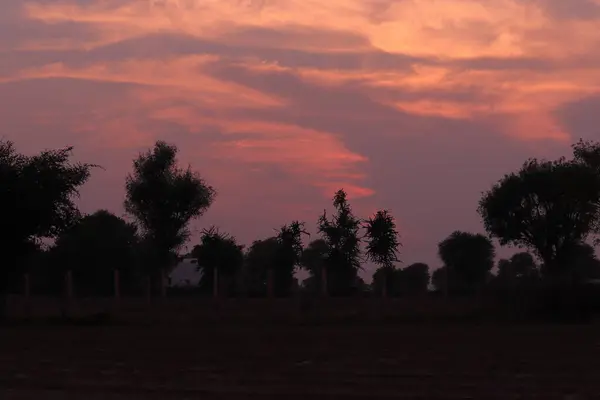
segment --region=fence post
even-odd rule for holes
[[[218,270],[219,269],[215,268],[213,270],[213,296],[215,299],[219,297],[219,277]]]
[[[160,282],[161,296],[163,299],[166,298],[166,276],[165,271],[161,269],[160,276]]]
[[[150,275],[147,275],[145,281],[145,286],[146,298],[147,304],[150,304],[151,302],[151,291],[152,293],[151,286],[151,279]]]
[[[267,294],[269,298],[272,298],[274,294],[274,288],[273,275],[273,271],[270,267],[267,272]]]
[[[327,271],[325,267],[322,267],[321,272],[321,293],[323,297],[327,297],[328,295],[328,286],[327,275]]]
[[[71,270],[68,270],[66,274],[66,282],[67,294],[67,298],[70,302],[72,300],[74,291],[73,285],[72,272]]]
[[[26,317],[30,317],[31,313],[30,284],[30,278],[28,273],[24,274],[24,283],[23,281],[24,287],[25,309]]]
[[[71,303],[73,295],[73,287],[72,272],[71,270],[67,270],[64,277],[65,281],[61,313],[63,318],[68,318],[70,315],[71,307]]]
[[[25,274],[24,275],[24,283],[23,281],[24,287],[24,296],[26,300],[29,300],[30,298],[30,281],[29,274],[27,273]]]
[[[119,301],[120,297],[120,276],[119,271],[118,269],[114,269],[113,273],[114,295],[115,300]]]

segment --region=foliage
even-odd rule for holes
[[[361,224],[360,220],[355,217],[347,200],[347,196],[344,190],[338,190],[333,199],[333,204],[336,210],[336,214],[329,219],[325,211],[319,219],[318,230],[329,247],[329,251],[326,264],[328,281],[332,294],[350,293],[354,288],[356,281],[357,273],[360,268],[360,254],[361,256],[359,232]]]
[[[581,242],[575,242],[566,247],[561,255],[565,260],[558,260],[562,264],[568,265],[573,278],[575,282],[581,282],[592,279],[600,279],[600,260],[596,257],[595,250],[591,245]]]
[[[136,264],[135,251],[138,244],[137,229],[133,224],[129,223],[105,210],[101,210],[84,217],[75,225],[58,237],[54,246],[50,251],[50,258],[53,271],[58,274],[60,280],[65,270],[72,270],[76,290],[79,295],[109,295],[114,292],[113,273],[115,269],[120,271],[120,279],[121,287],[124,292],[130,291],[140,287],[141,283]]]
[[[422,294],[427,292],[430,281],[429,266],[424,263],[414,263],[399,271],[399,281],[400,293],[406,295]]]
[[[540,274],[539,268],[535,261],[534,257],[529,252],[521,252],[516,254],[515,254],[509,259],[502,259],[498,261],[498,271],[496,275],[492,280],[494,286],[501,288],[515,288],[518,286],[531,285],[538,281]]]
[[[428,265],[423,263],[414,263],[403,269],[398,269],[387,267],[380,267],[374,272],[371,286],[375,294],[382,295],[384,282],[387,286],[387,293],[391,296],[410,296],[427,293],[430,280]]]
[[[153,149],[141,154],[133,163],[133,173],[128,176],[126,182],[126,192],[125,209],[134,216],[142,228],[153,254],[149,258],[149,267],[154,271],[164,270],[170,267],[173,261],[173,253],[183,245],[190,235],[189,222],[194,218],[201,216],[212,203],[216,192],[196,173],[192,171],[189,166],[186,170],[177,167],[177,147],[158,140]]]
[[[17,152],[11,141],[0,141],[0,180],[2,184],[0,199],[0,217],[3,222],[3,228],[0,232],[0,244],[4,259],[3,265],[0,269],[0,297],[14,284],[19,274],[19,268],[31,253],[36,251],[40,240],[46,238],[55,238],[78,221],[81,215],[74,202],[80,187],[88,180],[93,164],[71,163],[72,147],[56,150],[46,150],[32,156],[26,156]]]
[[[433,271],[432,275],[431,276],[431,282],[433,286],[436,291],[443,291],[446,289],[447,279],[447,267],[443,266]]]
[[[565,258],[560,254],[571,244],[583,241],[594,232],[597,221],[598,205],[600,198],[600,176],[594,169],[582,163],[562,160],[555,161],[540,161],[532,159],[526,162],[518,172],[508,174],[483,195],[478,210],[483,219],[485,229],[491,236],[499,239],[501,244],[528,248],[535,252],[544,263],[544,268],[547,273],[557,273],[568,267],[561,261]]]
[[[254,241],[248,250],[245,256],[244,275],[243,277],[244,285],[248,293],[253,296],[261,295],[265,295],[267,290],[267,272],[269,269],[274,270],[276,266],[279,248],[279,241],[277,237],[272,237],[267,239]]]
[[[238,245],[234,237],[225,233],[221,233],[215,226],[204,230],[201,237],[200,244],[195,246],[192,251],[191,255],[197,260],[198,270],[202,271],[202,275],[199,284],[202,291],[208,291],[213,290],[214,278],[214,270],[218,271],[218,279],[227,281],[229,287],[234,285],[233,277],[241,270],[244,262],[243,245]]]
[[[274,285],[276,295],[286,295],[290,293],[293,287],[294,277],[296,266],[300,264],[303,250],[302,235],[308,235],[304,227],[304,223],[297,221],[293,222],[280,228],[276,237],[278,242],[277,254],[273,271]]]
[[[384,267],[393,268],[395,262],[399,261],[397,256],[398,252],[398,247],[401,245],[398,239],[398,232],[396,228],[396,223],[394,217],[386,210],[381,210],[376,213],[374,217],[370,217],[364,224],[366,231],[367,244],[366,249],[366,255],[369,260]]]
[[[327,257],[331,250],[327,242],[323,239],[317,239],[310,242],[307,247],[303,251],[300,260],[300,264],[302,268],[309,272],[310,276],[320,276],[322,268],[324,267],[327,261]]]
[[[492,243],[488,238],[480,234],[476,234],[465,232],[455,231],[438,245],[438,253],[440,258],[444,263],[452,277],[451,281],[461,287],[454,287],[454,289],[467,290],[471,291],[481,284],[485,283],[487,277],[494,264],[495,251]]]

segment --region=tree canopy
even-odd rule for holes
[[[81,215],[73,200],[79,195],[79,188],[88,180],[93,164],[71,162],[72,147],[56,150],[45,150],[32,156],[27,156],[17,152],[12,141],[0,141],[0,182],[2,182],[0,200],[0,217],[3,222],[0,239],[4,261],[0,271],[0,296],[1,298],[18,277],[19,269],[29,254],[35,251],[38,241],[45,238],[55,238],[76,223]]]
[[[483,195],[478,210],[483,219],[485,229],[493,237],[498,239],[502,245],[511,245],[528,248],[536,253],[544,263],[544,269],[548,272],[559,272],[566,268],[565,264],[560,262],[563,258],[560,254],[571,244],[584,241],[594,232],[598,217],[598,206],[600,199],[600,175],[593,169],[582,163],[562,159],[555,161],[540,161],[533,159],[526,162],[518,172],[508,174]]]
[[[214,290],[214,279],[215,271],[219,271],[217,276],[219,281],[226,281],[221,286],[229,286],[229,290],[233,289],[235,284],[234,278],[243,266],[244,260],[243,245],[239,245],[234,237],[228,234],[220,232],[215,226],[203,231],[199,244],[194,247],[191,254],[197,261],[198,268],[202,273],[199,285],[202,291],[207,291]]]
[[[483,235],[459,231],[455,231],[438,245],[438,253],[445,266],[453,277],[451,281],[461,285],[466,290],[472,290],[477,286],[485,282],[488,275],[494,264],[495,250],[493,245],[489,239]]]
[[[122,288],[130,291],[135,289],[135,284],[139,271],[136,256],[136,247],[139,243],[136,226],[116,216],[105,210],[101,210],[84,217],[76,224],[58,237],[50,253],[52,262],[59,272],[71,269],[79,294],[85,295],[109,295],[113,293],[113,270],[119,270]]]
[[[328,283],[333,294],[349,293],[354,290],[358,271],[361,269],[361,242],[359,234],[361,222],[353,213],[345,192],[342,188],[334,194],[333,203],[336,213],[329,219],[326,210],[319,219],[318,229],[329,248],[326,264],[327,274],[330,278]]]
[[[192,171],[190,167],[182,170],[177,164],[177,147],[158,140],[153,149],[139,155],[133,162],[133,172],[126,178],[126,198],[124,204],[126,211],[135,217],[141,228],[146,240],[150,243],[149,248],[154,254],[148,258],[148,267],[155,271],[165,270],[172,266],[173,255],[186,241],[190,235],[189,222],[194,218],[201,216],[213,202],[215,195],[215,190],[202,179],[198,173]]]

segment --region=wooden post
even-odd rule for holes
[[[147,275],[145,280],[145,284],[146,298],[148,304],[152,303],[151,302],[151,294],[152,290],[151,285],[151,279],[150,275]]]
[[[449,296],[449,278],[450,272],[449,267],[446,266],[445,275],[445,289],[444,287],[445,293],[445,297],[448,298]]]
[[[29,302],[30,296],[30,281],[29,274],[26,273],[24,276],[24,296],[27,302]]]
[[[71,307],[71,303],[73,295],[73,290],[72,271],[68,270],[65,274],[65,281],[61,313],[63,318],[68,318],[70,315]]]
[[[267,294],[269,298],[272,298],[274,295],[274,288],[273,275],[273,271],[272,269],[268,269],[267,274]]]
[[[27,317],[30,317],[31,313],[31,309],[30,290],[30,278],[28,273],[27,272],[24,276],[24,283],[23,281],[24,287],[25,309],[25,313]]]
[[[327,271],[325,267],[322,267],[321,272],[321,293],[323,297],[327,297],[328,295],[328,288],[327,275]]]
[[[166,298],[166,275],[164,271],[162,270],[161,269],[160,278],[161,292],[161,296],[162,298]]]
[[[120,276],[119,271],[120,270],[116,269],[113,272],[113,278],[114,284],[113,282],[114,288],[114,296],[117,301],[120,299]]]
[[[216,268],[214,268],[213,273],[213,296],[215,299],[219,297],[219,278],[218,269]]]
[[[65,276],[66,282],[66,293],[67,301],[70,303],[73,297],[73,285],[72,272],[73,271],[69,270],[66,273],[66,278]]]

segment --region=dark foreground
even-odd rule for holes
[[[287,399],[493,399],[533,398],[544,399],[600,399],[600,327],[596,325],[516,325],[464,322],[424,323],[372,320],[362,323],[354,319],[312,322],[303,322],[290,315],[290,323],[269,323],[264,319],[225,319],[189,320],[181,313],[177,319],[110,326],[16,326],[0,328],[0,398],[4,400],[29,399]]]

